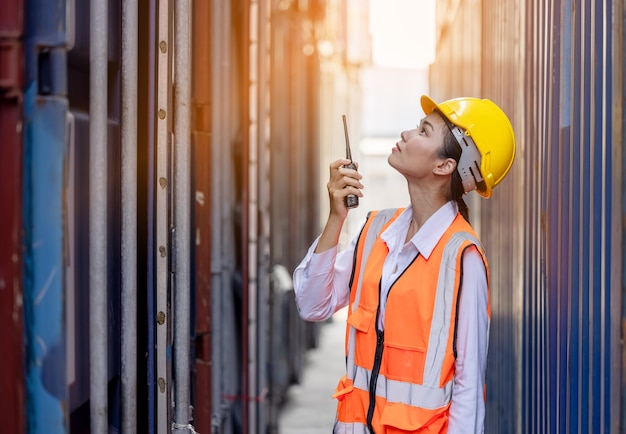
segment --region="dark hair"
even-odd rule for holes
[[[439,156],[443,158],[453,158],[458,165],[462,150],[451,130],[452,127],[447,119],[442,114],[438,112],[446,125],[443,129],[444,137],[442,146],[439,152]],[[463,198],[465,192],[458,169],[453,171],[450,189],[446,196],[447,200],[455,200],[462,216],[469,222],[469,210]]]

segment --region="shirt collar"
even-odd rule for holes
[[[437,210],[422,226],[412,238],[410,242],[414,245],[421,255],[428,259],[434,248],[445,232],[455,219],[458,212],[458,207],[454,201],[449,201]],[[400,243],[404,243],[405,237],[412,218],[412,206],[407,206],[406,208],[390,226],[381,234],[381,238],[386,242],[391,250]]]

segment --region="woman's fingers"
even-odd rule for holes
[[[359,180],[363,178],[356,170],[345,167],[351,161],[346,159],[341,159],[335,161],[330,164],[330,179],[327,186],[331,202],[331,210],[343,215],[347,214],[347,209],[344,202],[345,197],[349,194],[353,194],[363,198],[361,190],[363,186]]]

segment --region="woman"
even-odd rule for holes
[[[338,160],[330,164],[330,180],[327,185],[330,201],[330,213],[323,231],[294,273],[294,284],[300,316],[309,321],[323,321],[344,306],[349,305],[346,334],[346,375],[340,381],[334,396],[339,400],[334,433],[481,433],[484,425],[485,376],[489,326],[489,273],[484,251],[468,220],[468,211],[462,196],[473,189],[486,198],[511,168],[515,151],[513,130],[507,116],[491,101],[472,98],[458,98],[439,104],[422,95],[421,104],[426,116],[416,129],[403,132],[388,158],[388,163],[406,178],[410,200],[410,207],[371,212],[358,237],[341,253],[336,252],[341,229],[348,211],[343,201],[348,194],[362,195],[361,176],[354,170],[345,168],[349,160]]]

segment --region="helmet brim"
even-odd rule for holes
[[[420,99],[420,103],[423,110],[426,115],[428,115],[432,113],[435,109],[439,109],[441,111],[437,103],[434,101],[429,97],[425,95],[422,95]]]

